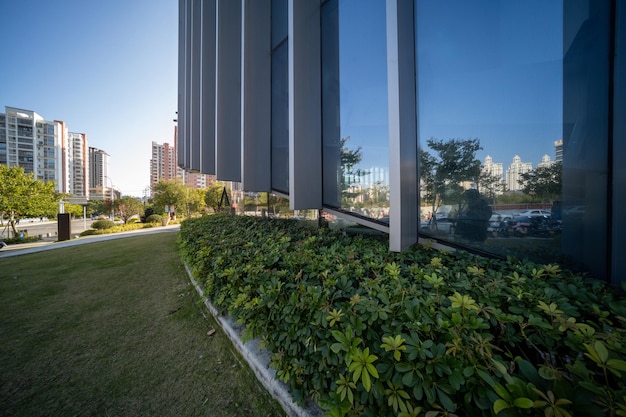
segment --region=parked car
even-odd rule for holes
[[[539,209],[533,209],[529,210],[525,210],[515,214],[515,216],[519,217],[522,216],[529,216],[533,217],[538,216],[544,216],[551,217],[551,211],[547,210]]]

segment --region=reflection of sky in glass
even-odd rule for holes
[[[516,154],[525,162],[532,162],[535,168],[545,153],[554,159],[554,141],[562,138],[562,1],[525,0],[481,1],[451,0],[417,1],[418,83],[420,140],[424,142],[431,137],[441,139],[462,138],[478,138],[483,148],[476,156],[483,162],[485,155],[491,155],[494,162],[503,162],[505,171]]]
[[[339,5],[340,69],[341,137],[351,136],[346,145],[351,149],[362,147],[362,161],[358,168],[369,169],[373,166],[388,167],[388,147],[387,72],[385,12],[385,2],[378,0],[340,0]]]

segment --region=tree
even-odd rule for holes
[[[539,167],[529,172],[521,174],[521,178],[519,182],[523,187],[522,191],[527,194],[545,203],[560,199],[562,184],[562,163],[559,161],[546,166]]]
[[[346,144],[350,140],[350,136],[340,139],[340,151],[341,181],[342,205],[352,205],[354,199],[364,192],[363,191],[355,192],[352,185],[359,183],[357,179],[368,174],[366,170],[358,169],[354,170],[354,167],[360,163],[362,159],[361,148],[360,146],[355,149],[349,149]]]
[[[427,140],[427,145],[435,152],[435,156],[424,149],[420,150],[420,177],[423,189],[423,199],[432,204],[432,211],[433,215],[441,205],[459,201],[463,190],[462,182],[469,182],[477,184],[479,180],[481,163],[475,156],[477,151],[481,149],[479,139],[451,139],[447,141],[431,138]]]
[[[23,168],[17,166],[11,167],[4,165],[0,165],[0,213],[3,217],[5,214],[9,217],[8,223],[16,236],[17,234],[16,225],[16,216],[27,216],[38,217],[58,212],[57,205],[56,194],[54,188],[54,184],[50,182],[46,183],[37,179],[36,180],[33,173],[25,174]]]
[[[477,188],[484,197],[496,204],[497,196],[503,194],[506,190],[506,183],[502,180],[501,176],[495,175],[487,171],[481,170],[478,180],[477,184]]]
[[[176,213],[186,213],[187,193],[187,187],[182,183],[171,180],[170,181],[162,180],[155,184],[154,187],[153,198],[152,198],[155,209],[163,213],[167,207]]]
[[[220,208],[220,205],[225,184],[220,182],[215,182],[212,186],[206,189],[204,197],[204,201],[206,205],[216,211]],[[229,198],[229,201],[231,201],[230,191],[227,188],[227,194]]]
[[[129,219],[135,215],[143,214],[144,207],[142,202],[135,198],[130,196],[124,196],[120,198],[115,200],[114,205],[115,211],[126,225]]]
[[[83,213],[83,206],[79,204],[75,204],[67,203],[67,201],[64,205],[64,212],[70,214],[72,218],[82,217]]]

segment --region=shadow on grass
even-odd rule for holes
[[[162,233],[69,247],[2,260],[0,270],[0,416],[96,415],[101,416],[283,416],[282,409],[261,386],[202,305],[188,280],[177,250],[174,233]]]

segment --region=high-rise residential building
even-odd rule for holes
[[[89,164],[88,160],[89,154],[86,134],[80,133],[68,132],[64,141],[63,150],[63,154],[64,192],[73,196],[89,199]]]
[[[177,178],[183,179],[182,169],[177,167],[176,160],[176,153],[175,148],[168,143],[159,144],[153,140],[152,145],[152,150],[150,164],[150,183],[151,187],[159,181],[162,180],[173,180]]]
[[[550,155],[544,154],[541,161],[538,165],[537,167],[540,168],[546,168],[550,167],[554,163],[549,156]]]
[[[5,106],[5,113],[0,114],[0,164],[22,167],[26,173],[33,173],[36,178],[46,182],[54,182],[56,191],[62,192],[64,188],[62,169],[62,146],[64,134],[64,123],[59,121],[48,121],[34,111]]]
[[[185,180],[184,181],[187,186],[193,189],[202,189],[206,188],[212,184],[213,180],[213,176],[208,175],[195,172],[184,172],[184,176]]]
[[[562,162],[563,160],[563,141],[564,140],[560,139],[554,142],[555,152],[555,161],[558,162]]]
[[[482,173],[487,175],[490,177],[487,184],[480,184],[492,191],[496,194],[500,194],[504,191],[502,186],[503,178],[503,165],[501,162],[495,163],[490,155],[487,155],[481,168]]]
[[[151,190],[155,184],[162,180],[175,180],[177,179],[189,187],[196,189],[203,189],[210,185],[214,180],[214,176],[200,173],[187,171],[177,166],[176,159],[177,161],[176,147],[167,143],[159,144],[153,140],[152,145],[152,156],[150,162],[150,186]]]
[[[105,195],[108,195],[107,183],[108,179],[108,159],[109,155],[103,150],[89,146],[89,181],[90,199],[105,199]]]
[[[522,162],[520,157],[516,154],[511,164],[506,171],[506,183],[507,191],[518,191],[523,189],[523,186],[520,182],[522,174],[532,171],[532,163],[526,162]]]

